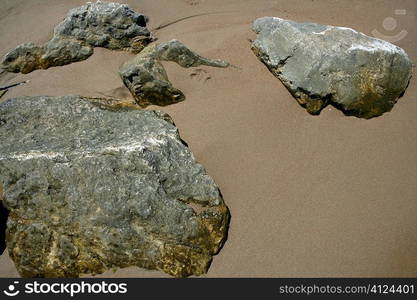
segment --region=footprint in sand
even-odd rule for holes
[[[197,69],[192,70],[189,75],[191,78],[204,83],[211,79],[211,76],[208,71],[205,70],[200,68],[195,68]]]

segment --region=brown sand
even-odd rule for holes
[[[228,241],[222,251],[215,257],[207,277],[262,277],[417,276],[417,119],[416,108],[417,80],[413,78],[405,95],[391,112],[369,121],[346,116],[336,109],[328,108],[318,117],[311,116],[300,107],[283,86],[257,59],[250,50],[248,39],[254,38],[250,24],[259,16],[273,16],[350,27],[370,35],[374,28],[387,35],[381,24],[386,17],[393,16],[399,21],[398,32],[404,28],[409,34],[396,44],[406,50],[415,63],[417,58],[417,2],[413,0],[292,0],[158,0],[121,0],[151,18],[150,28],[188,15],[211,12],[215,14],[191,18],[157,31],[160,42],[176,38],[206,57],[226,59],[240,68],[219,69],[203,67],[200,76],[191,76],[192,70],[183,69],[173,64],[166,64],[171,81],[187,95],[185,102],[162,109],[171,115],[197,158],[215,179],[221,189],[232,215]],[[98,96],[102,93],[117,96],[129,95],[117,75],[118,66],[133,55],[96,48],[94,55],[86,61],[25,75],[8,74],[0,78],[0,85],[30,79],[30,83],[10,90],[5,98],[24,95],[54,95],[77,94]],[[85,3],[77,0],[2,0],[0,11],[0,55],[4,54],[19,43],[32,41],[41,42],[50,38],[53,26],[61,20],[68,9]],[[167,276],[159,272],[132,267],[100,275],[115,277],[154,277]],[[11,260],[5,253],[0,259],[0,276],[18,276]],[[395,16],[394,9],[407,9],[407,16]]]

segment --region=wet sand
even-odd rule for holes
[[[203,56],[227,60],[238,68],[219,69],[206,67],[199,68],[198,75],[192,75],[195,70],[182,68],[171,63],[165,63],[171,82],[185,93],[187,101],[166,108],[148,107],[163,110],[172,116],[183,138],[220,187],[232,215],[228,240],[219,255],[214,258],[207,277],[382,277],[417,276],[417,81],[415,73],[405,94],[391,112],[369,121],[347,116],[329,106],[318,116],[312,116],[300,107],[285,88],[252,53],[248,39],[255,38],[250,25],[257,17],[271,16],[354,28],[369,35],[375,29],[389,36],[407,29],[407,36],[395,44],[405,49],[415,64],[417,59],[417,2],[413,0],[313,0],[275,1],[257,0],[123,0],[134,9],[149,16],[151,28],[191,15],[209,13],[173,24],[156,32],[160,41],[178,39]],[[130,97],[117,74],[119,66],[133,54],[97,48],[91,59],[62,67],[36,71],[27,75],[7,74],[0,77],[0,86],[24,80],[32,80],[27,84],[11,89],[2,99],[25,95],[58,95],[75,94],[98,96]],[[61,21],[68,9],[81,5],[86,1],[60,0],[2,0],[0,11],[0,56],[24,41],[44,42],[51,37],[53,26]],[[164,273],[133,267],[99,275],[105,277],[167,277]],[[19,276],[7,254],[0,256],[0,277]],[[396,17],[398,29],[387,33],[382,25],[386,17]],[[406,9],[407,15],[394,15],[395,9]]]

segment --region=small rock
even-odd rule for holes
[[[215,183],[181,139],[177,129],[168,115],[158,111],[132,109],[123,105],[120,110],[107,100],[93,102],[78,96],[52,97],[40,96],[10,99],[0,104],[0,140],[0,185],[4,190],[4,205],[10,212],[7,228],[7,246],[11,257],[21,275],[25,277],[77,277],[81,274],[98,274],[110,269],[132,266],[161,270],[176,277],[205,274],[209,268],[213,255],[217,254],[225,241],[229,222],[229,212]]]
[[[230,64],[222,60],[212,59],[208,59],[201,56],[193,52],[189,48],[179,41],[175,39],[158,45],[155,50],[155,55],[159,60],[175,62],[181,66],[185,68],[196,67],[203,65],[214,67],[226,68]]]
[[[41,56],[45,53],[45,46],[38,46],[33,43],[26,43],[18,46],[13,50],[7,54],[6,54],[1,63],[1,67],[7,71],[16,73],[20,72],[26,74],[43,67],[40,61]]]
[[[226,67],[230,65],[227,62],[219,60],[213,60],[202,57],[192,51],[183,44],[177,40],[173,40],[159,44],[154,44],[147,47],[133,59],[127,62],[120,67],[119,74],[126,87],[128,88],[139,105],[143,107],[150,105],[155,105],[164,106],[180,102],[185,100],[184,94],[178,89],[172,86],[164,68],[160,61],[171,61],[176,63],[185,68],[196,67],[201,65],[205,65],[215,67]]]
[[[404,92],[411,77],[412,69],[412,64],[406,53],[400,48],[387,42],[367,36],[349,28],[337,27],[308,23],[302,23],[271,17],[265,17],[255,20],[253,28],[258,35],[256,40],[252,44],[252,50],[274,75],[278,77],[302,106],[311,114],[319,114],[326,105],[330,104],[342,110],[345,114],[365,118],[377,117],[391,110],[397,100]]]
[[[152,39],[150,32],[146,27],[148,20],[146,16],[136,13],[124,4],[97,1],[96,3],[88,3],[83,6],[70,10],[64,21],[55,27],[53,38],[45,44],[40,46],[30,43],[20,45],[6,55],[1,63],[1,67],[10,72],[20,72],[25,74],[38,69],[45,69],[56,66],[61,66],[86,59],[93,54],[93,47],[100,47],[117,50],[127,50],[136,53],[142,50]]]

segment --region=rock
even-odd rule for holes
[[[63,21],[55,27],[53,38],[45,44],[40,46],[30,43],[23,44],[17,47],[6,55],[1,64],[2,68],[10,72],[16,72],[28,73],[38,69],[46,69],[55,66],[61,66],[86,59],[93,54],[93,47],[101,47],[116,50],[127,50],[136,53],[142,50],[153,39],[146,25],[148,18],[131,10],[127,5],[123,4],[97,1],[96,3],[88,3],[85,5],[71,10]]]
[[[367,36],[349,28],[337,27],[308,23],[298,23],[293,21],[270,17],[266,17],[255,20],[253,28],[257,34],[257,38],[252,44],[252,50],[274,75],[279,78],[301,105],[311,114],[318,114],[326,105],[331,104],[340,109],[347,115],[351,115],[363,118],[370,118],[379,116],[391,110],[397,100],[404,92],[411,77],[412,64],[406,53],[400,48],[387,42]]]
[[[3,201],[3,188],[1,184],[0,185],[0,255],[2,255],[6,247],[5,239],[6,229],[7,219],[9,214],[7,210],[4,207],[2,203]]]
[[[174,39],[170,41],[157,45],[155,55],[159,60],[175,62],[181,66],[185,68],[196,67],[203,65],[214,67],[226,68],[230,64],[222,60],[212,59],[208,59],[201,56],[195,53],[179,41]]]
[[[129,90],[136,101],[142,108],[152,104],[155,105],[164,106],[180,102],[185,100],[184,94],[178,89],[172,86],[171,82],[169,81],[165,69],[158,59],[155,54],[155,49],[156,45],[150,45],[132,59],[121,66],[119,70],[119,74],[124,84]]]
[[[148,17],[137,13],[131,9],[125,4],[98,1],[95,4],[90,2],[83,6],[70,10],[64,21],[57,25],[54,30],[54,36],[73,38],[77,40],[86,42],[86,44],[96,47],[102,47],[115,50],[126,49],[133,52],[139,52],[152,40],[150,32],[147,28]]]
[[[47,69],[51,67],[64,65],[86,59],[93,54],[93,48],[80,42],[71,40],[54,37],[51,41],[42,46],[38,46],[32,43],[22,44],[6,55],[1,65],[8,71],[17,73],[19,72],[26,74],[38,69]]]
[[[170,61],[175,62],[184,68],[195,67],[202,65],[217,67],[226,67],[230,65],[227,62],[219,60],[213,60],[202,57],[192,51],[183,44],[177,40],[173,40],[160,44],[154,44],[147,47],[135,57],[121,66],[119,72],[120,77],[135,99],[140,106],[145,107],[149,105],[155,105],[164,106],[180,102],[185,100],[184,94],[178,89],[172,86],[164,68],[160,61]]]
[[[44,53],[41,57],[41,65],[43,69],[55,66],[60,66],[68,64],[74,62],[81,61],[86,59],[92,55],[94,51],[92,47],[81,42],[76,40],[64,39],[59,37],[55,37],[45,45],[45,49]]]
[[[0,254],[1,256],[6,248],[6,239],[5,241],[6,228],[8,213],[8,212],[3,206],[0,201]]]
[[[50,97],[40,96],[10,99],[0,104],[0,183],[4,189],[4,204],[10,212],[7,228],[7,244],[9,253],[21,275],[25,277],[76,277],[82,274],[99,274],[109,269],[133,266],[160,270],[177,277],[205,274],[213,257],[219,251],[226,239],[229,220],[229,212],[215,183],[193,156],[186,144],[181,140],[177,129],[168,115],[158,111],[131,109],[128,105],[119,110],[113,105],[106,106],[107,101],[92,102],[78,96]]]
[[[1,67],[7,71],[16,73],[20,72],[24,74],[30,73],[34,70],[42,68],[42,65],[40,61],[41,56],[43,55],[45,51],[44,46],[38,46],[33,43],[26,43],[18,46],[10,52],[6,54],[1,63]]]

